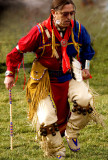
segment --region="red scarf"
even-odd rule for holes
[[[67,50],[66,52],[67,49],[68,41],[71,34],[71,26],[69,26],[66,30],[64,37],[64,38],[61,37],[59,33],[54,24],[53,25],[54,33],[57,39],[60,41],[62,50],[62,65],[63,73],[65,73],[72,68],[70,66],[70,61],[68,55],[67,54]],[[51,15],[47,20],[43,22],[43,23],[47,29],[51,32],[52,32],[51,23]],[[74,24],[73,20],[71,20],[72,28],[74,25]]]

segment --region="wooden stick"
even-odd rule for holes
[[[12,100],[11,93],[11,89],[9,90],[9,94],[10,108],[10,149],[13,150],[13,129],[12,116]]]

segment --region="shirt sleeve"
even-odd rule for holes
[[[37,50],[35,49],[38,48],[40,40],[40,34],[37,26],[34,26],[26,36],[22,37],[19,41],[17,45],[18,46],[14,48],[11,52],[7,54],[6,61],[7,69],[8,71],[12,71],[14,76],[15,72],[15,70],[17,67],[20,62],[21,64],[21,62],[23,58],[23,53],[35,51],[33,50]]]
[[[82,64],[82,68],[86,67],[85,66],[85,61],[87,60],[91,60],[95,53],[95,52],[92,47],[91,45],[91,41],[90,36],[87,31],[83,25],[81,25],[81,33],[79,41],[82,41],[82,45],[80,49],[80,60]]]

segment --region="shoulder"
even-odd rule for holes
[[[82,24],[78,21],[76,21],[76,27],[74,23],[74,33],[78,35],[79,40],[84,42],[85,43],[90,43],[90,36],[88,32],[84,26],[83,24]],[[76,28],[76,33],[75,30],[75,26]]]
[[[31,37],[32,39],[35,38],[35,39],[40,38],[42,37],[42,33],[43,31],[41,26],[40,23],[37,23],[36,25],[32,27],[30,31],[28,32],[27,36]]]
[[[76,26],[76,32],[81,32],[86,31],[86,29],[79,21],[75,21],[77,22],[74,22],[74,30]]]
[[[78,21],[76,21],[76,26],[78,31],[79,31],[81,35],[86,36],[84,35],[89,36],[89,34],[87,30],[83,24],[82,24]]]
[[[74,21],[74,30],[76,26],[77,32],[79,30],[83,31],[87,31],[83,24],[82,24],[78,21]]]
[[[37,24],[33,27],[32,27],[29,33],[35,34],[40,32],[39,29],[39,25]]]

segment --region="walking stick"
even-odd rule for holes
[[[9,94],[10,108],[10,147],[11,151],[13,148],[13,129],[12,116],[12,100],[11,93],[11,89],[9,89]]]

